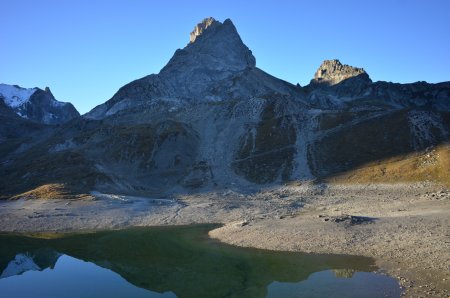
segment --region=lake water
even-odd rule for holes
[[[193,297],[197,298],[206,297],[400,297],[400,289],[396,279],[372,272],[377,269],[370,258],[336,255],[317,255],[239,248],[219,243],[208,238],[207,233],[214,226],[208,225],[176,227],[138,228],[124,230],[59,236],[49,235],[37,237],[27,237],[16,235],[0,235],[0,298],[38,297]]]

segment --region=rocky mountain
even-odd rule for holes
[[[0,99],[6,106],[10,108],[18,115],[23,118],[36,122],[46,124],[60,124],[68,121],[80,115],[71,103],[61,102],[56,100],[48,87],[43,90],[36,88],[22,88],[16,85],[0,84]]]
[[[367,84],[373,83],[366,72],[363,68],[358,68],[347,65],[343,65],[339,60],[335,59],[333,60],[325,60],[321,65],[314,75],[314,79],[311,80],[311,84],[318,85],[333,86],[340,83],[345,80],[352,80],[350,81],[360,80]]]
[[[337,60],[324,61],[309,85],[302,88],[273,77],[257,67],[255,58],[242,40],[230,19],[222,23],[209,17],[195,27],[185,48],[177,50],[166,66],[159,72],[134,81],[120,88],[114,96],[85,115],[62,126],[42,141],[21,151],[14,151],[2,157],[3,164],[0,173],[10,183],[0,182],[1,194],[5,197],[20,195],[43,197],[58,194],[88,193],[93,190],[122,193],[146,194],[231,188],[243,188],[294,181],[381,182],[432,180],[441,183],[450,183],[449,131],[450,125],[450,83],[429,84],[424,82],[409,84],[397,84],[385,82],[373,82],[363,69],[343,65]]]
[[[27,89],[12,85],[0,84],[0,156],[2,156],[0,167],[0,172],[9,162],[9,156],[16,156],[25,152],[37,145],[43,142],[55,132],[58,125],[80,116],[72,104],[60,102],[56,100],[48,88],[44,90],[37,88],[31,88]],[[3,183],[7,184],[10,182],[6,179]],[[27,159],[29,155],[25,155]]]
[[[151,102],[170,102],[170,105],[180,105],[191,102],[219,102],[231,97],[238,98],[251,96],[251,92],[266,92],[271,86],[266,86],[262,83],[258,86],[248,86],[244,85],[232,86],[233,78],[239,84],[242,77],[248,78],[251,83],[259,79],[268,79],[268,75],[255,68],[256,61],[251,52],[243,43],[233,24],[230,20],[226,20],[223,24],[209,17],[194,28],[195,42],[191,42],[183,49],[178,49],[165,67],[156,75],[150,75],[130,83],[121,88],[109,101],[95,108],[87,114],[85,118],[96,119],[101,119],[127,109]],[[285,88],[289,84],[284,85],[277,82],[277,88]],[[197,28],[208,28],[201,30]]]
[[[399,109],[411,107],[420,108],[430,108],[442,111],[450,111],[449,98],[450,81],[436,84],[431,84],[424,82],[419,82],[408,84],[399,84],[387,82],[372,82],[369,76],[364,69],[341,64],[339,60],[326,60],[320,66],[310,84],[304,88],[308,94],[308,102],[321,108],[372,109],[384,109],[387,107],[394,109]]]

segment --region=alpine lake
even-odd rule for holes
[[[36,297],[189,297],[197,298],[206,297],[401,297],[401,288],[394,278],[376,272],[377,268],[371,258],[342,255],[323,255],[288,252],[279,252],[230,246],[208,238],[208,231],[217,227],[217,225],[194,225],[190,226],[133,228],[121,230],[86,233],[24,235],[20,234],[0,234],[0,296],[5,298]]]

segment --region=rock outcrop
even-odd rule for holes
[[[384,109],[387,107],[395,109],[414,107],[430,108],[446,111],[450,111],[450,82],[431,84],[424,82],[419,82],[407,84],[401,84],[381,81],[377,82],[372,82],[369,76],[364,69],[341,64],[338,60],[325,60],[316,72],[314,77],[309,84],[303,88],[307,95],[309,103],[321,109],[327,108],[352,109]]]
[[[346,80],[358,78],[359,80],[363,80],[369,83],[371,83],[369,76],[363,68],[358,68],[343,64],[339,60],[336,59],[332,60],[326,60],[321,64],[319,68],[316,72],[312,81],[311,79],[311,84],[323,85],[330,86],[336,85]]]
[[[215,18],[209,17],[207,18],[206,18],[201,22],[197,24],[194,28],[194,29],[190,34],[190,43],[191,43],[195,42],[196,38],[202,34],[206,29],[212,25],[220,23],[213,19]]]

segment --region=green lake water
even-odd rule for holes
[[[5,298],[36,297],[189,297],[197,298],[206,297],[400,297],[400,289],[396,280],[388,276],[374,273],[375,267],[372,259],[368,258],[342,255],[321,255],[271,251],[242,248],[222,244],[207,238],[207,232],[215,226],[209,225],[196,226],[137,228],[124,230],[79,234],[68,234],[58,238],[46,239],[8,234],[0,235],[0,296]]]

